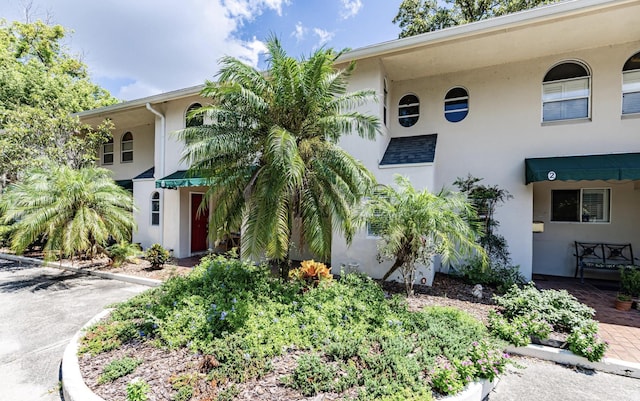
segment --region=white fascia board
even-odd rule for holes
[[[116,104],[95,109],[74,113],[73,115],[81,118],[86,117],[98,116],[102,114],[125,110],[140,107],[144,107],[148,103],[153,104],[182,98],[199,94],[205,86],[203,83],[199,85],[190,87],[137,99]]]
[[[465,24],[404,38],[393,40],[356,49],[345,53],[336,60],[336,64],[340,64],[367,58],[408,50],[419,47],[482,34],[494,31],[513,29],[524,25],[538,23],[555,18],[563,17],[595,9],[621,5],[638,1],[636,0],[567,0],[545,6],[479,21]]]

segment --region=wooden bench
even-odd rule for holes
[[[623,267],[630,267],[635,265],[635,260],[631,244],[590,243],[575,241],[576,270],[574,277],[577,277],[579,270],[581,282],[584,282],[584,268],[590,268],[612,271],[616,271]]]

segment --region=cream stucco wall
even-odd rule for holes
[[[393,137],[438,133],[436,159],[432,169],[433,179],[431,183],[428,170],[412,172],[400,169],[394,172],[410,175],[415,185],[438,189],[452,186],[453,181],[470,173],[483,179],[482,184],[500,186],[512,194],[514,198],[498,208],[496,217],[500,222],[499,232],[507,239],[514,264],[520,265],[522,273],[529,278],[534,270],[532,221],[534,217],[534,185],[524,185],[524,158],[536,157],[629,152],[640,152],[640,119],[621,118],[621,69],[626,60],[640,49],[640,40],[623,44],[539,57],[526,61],[448,74],[429,76],[427,70],[423,78],[389,82],[390,104],[389,135]],[[543,77],[552,66],[564,60],[582,60],[592,71],[591,119],[565,122],[549,125],[541,124],[541,94]],[[384,184],[388,181],[392,171],[377,169],[377,162],[381,156],[379,144],[389,142],[384,136],[376,145],[351,135],[340,142],[343,147],[365,163]],[[448,123],[443,116],[443,100],[446,92],[454,86],[464,86],[469,92],[469,115],[460,123]],[[362,260],[374,277],[382,274],[382,267],[374,267],[370,256],[373,248],[360,237],[347,249],[338,241],[334,241],[333,262]],[[358,68],[351,82],[350,89],[373,88],[381,92],[382,69],[377,61],[358,62]],[[397,105],[400,98],[407,93],[416,94],[420,100],[420,120],[411,128],[401,127],[397,121]],[[575,232],[554,230],[544,236],[546,242],[560,244],[549,255],[560,254],[575,237]],[[373,104],[361,109],[381,116],[380,108]],[[542,265],[536,265],[536,271],[547,272]],[[615,231],[617,222],[613,220],[610,230]],[[627,236],[632,235],[631,228],[627,226]],[[609,240],[603,231],[601,240]],[[564,269],[557,274],[567,274]],[[548,260],[542,264],[549,266]]]
[[[133,192],[134,200],[137,210],[133,215],[137,224],[137,229],[133,234],[133,243],[140,243],[145,250],[155,243],[162,243],[162,238],[161,225],[155,226],[151,225],[151,197],[153,192],[157,191],[160,196],[160,208],[164,202],[162,191],[155,188],[155,179],[141,179],[134,181],[134,185]],[[160,224],[162,224],[162,213],[161,220]]]
[[[152,124],[148,123],[141,125],[118,125],[118,120],[114,121],[115,127],[112,131],[112,135],[114,140],[114,160],[113,164],[107,165],[102,165],[102,149],[100,152],[100,166],[108,169],[113,172],[113,179],[118,180],[131,179],[146,170],[152,167],[154,162],[154,128]],[[131,132],[133,136],[133,162],[121,162],[121,142],[122,136],[127,132]]]

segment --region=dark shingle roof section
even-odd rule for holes
[[[382,160],[380,161],[380,165],[401,165],[406,164],[429,163],[433,162],[435,157],[436,144],[437,140],[437,134],[424,135],[407,137],[401,137],[391,138]]]
[[[135,179],[133,180],[140,179],[150,179],[154,178],[155,167],[151,167],[151,168],[141,173],[132,179]]]

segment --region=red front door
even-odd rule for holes
[[[208,247],[207,238],[208,214],[208,210],[198,213],[198,210],[202,202],[203,194],[191,193],[191,253],[197,252],[206,251]]]

